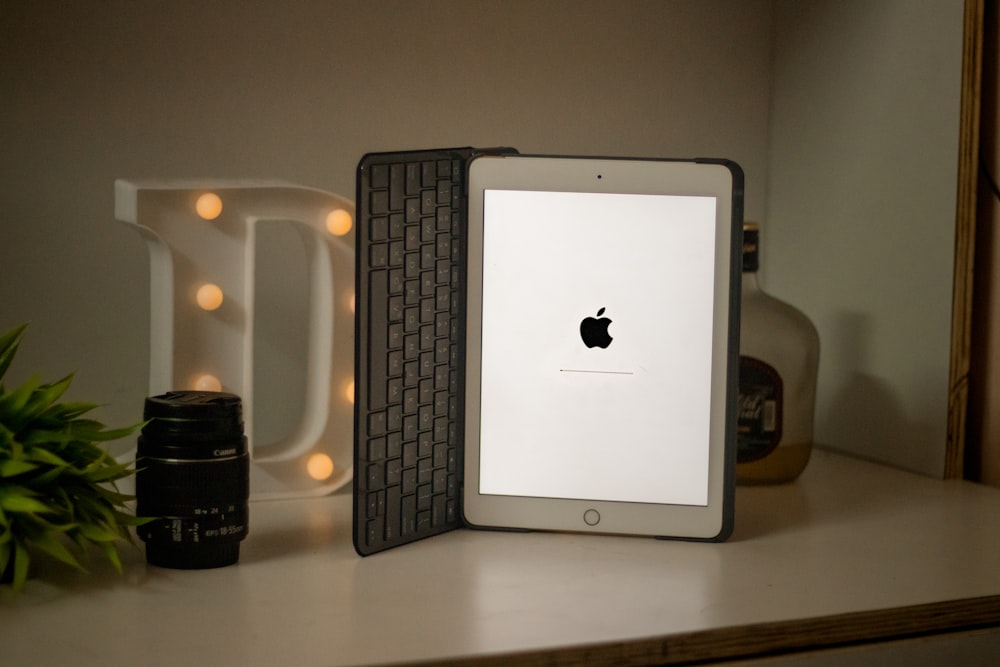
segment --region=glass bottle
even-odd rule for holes
[[[819,337],[816,329],[802,311],[761,291],[756,273],[759,265],[759,225],[749,222],[744,224],[737,451],[737,483],[778,483],[794,480],[806,467],[812,450],[814,413],[819,354]]]

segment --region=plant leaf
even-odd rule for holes
[[[21,385],[12,391],[0,395],[0,421],[4,422],[12,431],[17,432],[23,424],[23,410],[40,384],[40,379],[36,377],[31,377]]]
[[[101,486],[94,488],[100,496],[113,505],[120,506],[124,505],[125,503],[135,499],[135,495],[122,493],[112,489]]]
[[[26,513],[30,512],[41,513],[50,512],[51,508],[47,505],[31,497],[35,494],[21,487],[11,485],[0,487],[0,508],[10,512],[21,513]]]
[[[29,399],[22,407],[20,418],[22,424],[27,425],[31,423],[46,412],[68,388],[72,380],[72,374],[53,384],[41,384],[33,390]]]
[[[0,337],[0,379],[3,378],[11,362],[16,354],[20,340],[28,324],[26,323],[7,332]]]
[[[15,439],[15,433],[8,428],[4,423],[0,422],[0,449],[5,450],[10,450],[13,456],[16,442]]]
[[[131,470],[127,464],[111,463],[102,462],[100,465],[91,464],[83,472],[86,479],[91,482],[96,483],[108,482],[123,478],[131,474]],[[115,459],[108,457],[111,462]]]
[[[71,422],[70,431],[76,439],[88,442],[101,442],[115,440],[132,435],[138,427],[138,425],[115,429],[108,429],[100,421],[82,419],[78,419]]]
[[[25,459],[52,466],[59,468],[65,468],[71,465],[63,459],[49,450],[36,446],[29,450],[24,456]]]
[[[99,406],[93,403],[77,402],[66,402],[57,404],[50,407],[39,419],[46,423],[53,423],[61,427],[66,422],[73,420],[94,409]]]
[[[108,559],[120,575],[123,571],[122,564],[116,547],[113,542],[102,542],[97,545],[103,550],[103,551]]]
[[[19,593],[23,589],[27,579],[30,560],[30,552],[21,544],[15,541],[13,554],[14,560],[14,566],[12,587],[15,593]]]
[[[94,524],[80,524],[77,528],[80,534],[88,540],[95,543],[104,542],[112,542],[117,540],[120,536],[117,531],[110,530],[107,527]]]
[[[0,478],[7,478],[11,477],[35,470],[38,466],[27,461],[21,460],[7,460],[0,464]]]
[[[141,526],[157,520],[162,517],[139,517],[121,512],[115,511],[115,516],[118,523],[123,526]]]
[[[32,536],[31,542],[35,546],[62,562],[81,571],[86,571],[76,558],[52,533],[47,532],[43,532],[39,534]]]

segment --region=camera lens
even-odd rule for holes
[[[145,542],[147,562],[161,567],[191,569],[220,567],[238,562],[240,543],[248,533],[249,457],[243,422],[241,398],[228,392],[178,391],[147,398],[144,409],[145,425],[138,439],[136,487],[137,515],[156,519],[137,528],[137,534]]]

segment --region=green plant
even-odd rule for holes
[[[126,505],[134,497],[119,492],[115,483],[135,472],[130,466],[116,461],[99,443],[125,437],[134,432],[139,425],[110,431],[101,423],[84,416],[97,406],[80,402],[58,402],[71,383],[72,375],[49,385],[34,377],[11,391],[6,390],[3,379],[17,350],[26,324],[0,336],[0,570],[19,592],[25,586],[32,554],[43,552],[76,569],[85,570],[77,556],[85,554],[89,547],[97,547],[120,573],[122,568],[117,548],[119,539],[135,544],[128,527],[144,523],[130,513]]]

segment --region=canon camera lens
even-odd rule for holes
[[[145,542],[147,562],[162,567],[188,569],[220,567],[238,562],[240,543],[248,533],[249,458],[246,438],[244,434],[241,398],[228,392],[178,391],[147,398],[144,409],[145,425],[138,439],[136,487],[137,515],[156,519],[137,528],[137,534]]]

